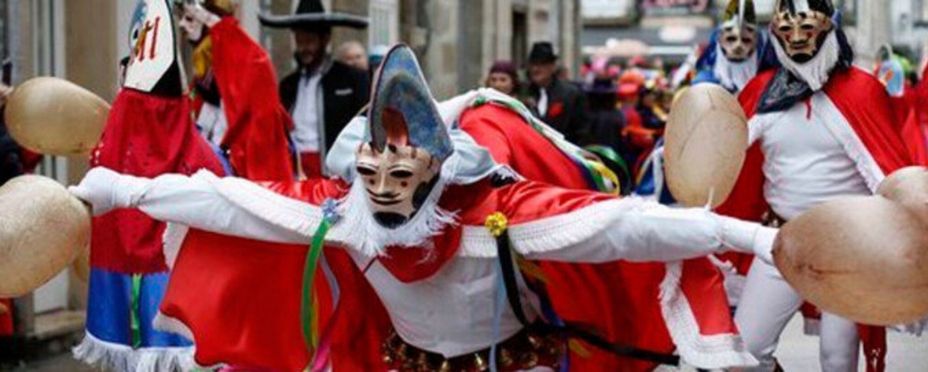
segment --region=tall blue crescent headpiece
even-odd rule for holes
[[[407,127],[410,145],[424,149],[437,159],[443,161],[451,155],[454,149],[449,133],[438,111],[421,69],[413,52],[408,46],[400,44],[393,47],[385,57],[374,84],[373,95],[369,114],[370,136],[373,146],[382,150],[386,144],[387,132],[383,122],[383,115],[386,109],[402,114]]]

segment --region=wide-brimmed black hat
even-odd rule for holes
[[[549,42],[537,42],[533,44],[528,57],[529,63],[549,63],[554,62],[559,58],[554,52],[553,45]]]
[[[360,29],[368,26],[370,20],[366,17],[343,13],[334,13],[326,12],[323,5],[320,0],[300,0],[297,5],[292,15],[283,15],[263,14],[259,15],[259,19],[262,25],[273,28],[321,28],[341,26]]]

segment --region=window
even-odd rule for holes
[[[632,0],[582,0],[581,5],[581,12],[584,22],[593,25],[621,25],[630,24],[637,17],[636,1]]]
[[[913,16],[915,25],[923,27],[928,26],[928,0],[912,0]]]
[[[370,16],[369,37],[369,46],[372,47],[379,45],[385,45],[389,46],[398,42],[399,26],[398,0],[370,0],[369,12]]]

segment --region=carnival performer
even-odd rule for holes
[[[93,218],[89,287],[85,338],[73,351],[77,359],[118,372],[171,370],[192,368],[192,342],[178,334],[153,330],[152,323],[168,283],[168,271],[162,251],[162,233],[166,226],[135,210],[122,210]],[[137,35],[130,45],[132,53],[125,73],[124,84],[113,103],[100,143],[92,153],[90,164],[94,167],[103,167],[139,177],[154,177],[167,173],[192,174],[200,170],[222,174],[223,168],[205,140],[198,134],[190,115],[190,102],[184,94],[177,54],[173,44],[158,41],[174,40],[172,5],[166,0],[140,0],[134,15],[131,35]]]
[[[829,0],[778,0],[770,28],[776,39],[774,48],[781,67],[759,74],[741,93],[740,100],[748,117],[750,147],[741,176],[726,204],[718,208],[720,213],[756,221],[765,220],[771,225],[779,225],[824,202],[851,195],[872,195],[886,175],[912,162],[894,126],[897,122],[885,89],[873,76],[852,66],[853,52],[838,22],[834,5]],[[771,371],[777,367],[773,355],[780,334],[803,302],[772,265],[762,260],[753,261],[736,315],[736,322],[750,350],[762,363],[758,370]],[[882,328],[858,327],[853,322],[825,312],[821,317],[821,364],[824,371],[855,371],[858,365],[859,340],[863,339],[868,370],[882,370],[885,351],[885,336]]]
[[[754,0],[730,0],[723,16],[720,26],[713,32],[708,45],[696,65],[697,74],[692,83],[712,83],[720,85],[733,93],[738,93],[760,72],[775,67],[777,63],[768,35],[763,29],[758,29]]]
[[[721,24],[714,32],[706,49],[697,62],[697,75],[691,84],[715,84],[719,85],[737,95],[758,73],[776,67],[778,63],[767,32],[757,27],[755,6],[753,0],[730,0],[723,15]],[[636,195],[655,198],[663,204],[672,205],[677,202],[666,185],[663,172],[664,156],[664,145],[660,142],[641,165],[635,191]],[[724,255],[713,258],[725,275],[725,283],[731,307],[737,307],[744,284],[746,269],[750,264],[750,260],[738,255]]]
[[[333,59],[328,50],[331,39],[333,27],[367,28],[368,18],[347,14],[326,12],[321,0],[299,0],[293,15],[261,15],[260,20],[263,26],[274,28],[286,28],[292,31],[296,49],[294,54],[299,67],[296,71],[284,77],[280,84],[280,95],[283,105],[290,113],[294,122],[291,137],[299,157],[301,170],[306,177],[319,177],[325,174],[323,163],[326,154],[343,128],[368,102],[370,85],[368,72],[359,70]]]
[[[593,326],[602,333],[603,339],[635,349],[617,353],[598,346],[572,348],[568,364],[576,370],[605,370],[650,371],[657,365],[678,358],[670,354],[676,351],[684,363],[705,368],[720,368],[748,364],[751,360],[743,349],[730,315],[720,274],[705,258],[671,263],[634,263],[625,261],[594,265],[545,261],[522,261],[531,289],[546,299],[547,313],[565,324]],[[615,194],[616,176],[598,163],[589,161],[583,150],[565,140],[563,136],[533,116],[528,108],[515,99],[490,88],[466,93],[439,104],[438,110],[448,128],[456,125],[490,153],[497,163],[507,166],[524,179],[575,190],[598,190]],[[361,117],[354,120],[339,137],[337,145],[327,159],[327,166],[343,179],[354,180],[355,149],[364,143],[368,119]],[[712,348],[699,347],[712,344]],[[692,308],[702,309],[693,313]]]
[[[282,181],[292,180],[295,174],[287,137],[292,124],[288,113],[279,102],[275,72],[267,54],[239,25],[234,16],[235,7],[232,0],[205,0],[202,5],[185,3],[177,6],[180,17],[179,25],[193,47],[193,80],[191,93],[197,123],[202,135],[218,149],[223,161],[228,161],[230,174],[253,180]]]
[[[233,237],[256,239],[296,245],[278,248],[281,255],[290,255],[296,261],[267,268],[264,276],[272,278],[277,287],[253,287],[247,281],[227,282],[223,275],[226,268],[211,268],[245,258],[230,246],[222,255],[202,256],[188,242],[178,251],[178,241],[167,242],[168,261],[173,263],[172,281],[157,322],[161,327],[192,335],[197,339],[197,362],[205,366],[224,362],[243,366],[301,370],[310,364],[308,348],[316,351],[316,360],[330,361],[340,371],[338,353],[355,360],[366,336],[385,343],[384,357],[352,362],[366,363],[369,369],[481,370],[495,364],[499,370],[555,370],[568,344],[556,328],[544,326],[538,298],[524,282],[502,272],[513,269],[515,257],[558,262],[667,261],[703,256],[732,248],[770,259],[770,249],[777,230],[699,210],[671,210],[645,201],[624,200],[597,192],[566,189],[513,178],[464,132],[447,128],[439,115],[411,50],[403,45],[393,49],[382,65],[369,113],[368,140],[355,149],[354,182],[315,179],[298,183],[270,183],[263,186],[236,178],[219,178],[204,171],[194,176],[166,175],[153,179],[123,175],[101,167],[90,172],[73,193],[93,205],[95,215],[131,207],[158,219]],[[393,337],[383,331],[365,334],[314,324],[313,295],[301,296],[301,288],[309,288],[324,244],[349,253],[389,315]],[[332,359],[319,358],[322,351],[331,352]],[[340,293],[340,302],[353,293]]]

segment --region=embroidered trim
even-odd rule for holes
[[[223,197],[256,216],[261,217],[275,226],[309,237],[318,227],[322,220],[322,211],[319,207],[275,193],[249,181],[231,177],[219,178],[211,173],[204,171],[199,171],[193,177],[207,182]]]
[[[618,212],[624,210],[629,210],[644,203],[642,200],[637,203],[632,199],[619,199],[597,203],[569,213],[550,217],[527,223],[513,225],[509,227],[509,234],[514,243],[513,247],[519,254],[527,254],[547,252],[559,249],[588,240],[611,225],[614,220],[621,218],[623,214]],[[462,233],[460,255],[466,257],[488,258],[497,257],[495,238],[482,226],[464,226]]]
[[[874,193],[886,176],[844,116],[825,93],[817,93],[812,98],[812,109],[821,116],[826,127],[842,146],[849,157],[855,164],[858,170],[865,180],[870,191]]]
[[[179,370],[188,371],[198,367],[193,358],[195,351],[194,347],[153,347],[134,349],[128,346],[104,341],[97,338],[85,331],[85,336],[81,343],[71,350],[74,358],[88,364],[94,365],[108,370],[132,372],[156,372],[168,370]]]
[[[666,264],[666,275],[660,287],[660,297],[662,313],[670,334],[683,361],[698,368],[709,369],[726,368],[738,366],[756,366],[760,363],[746,350],[740,336],[735,334],[702,335],[688,300],[680,287],[683,265],[681,261]]]

